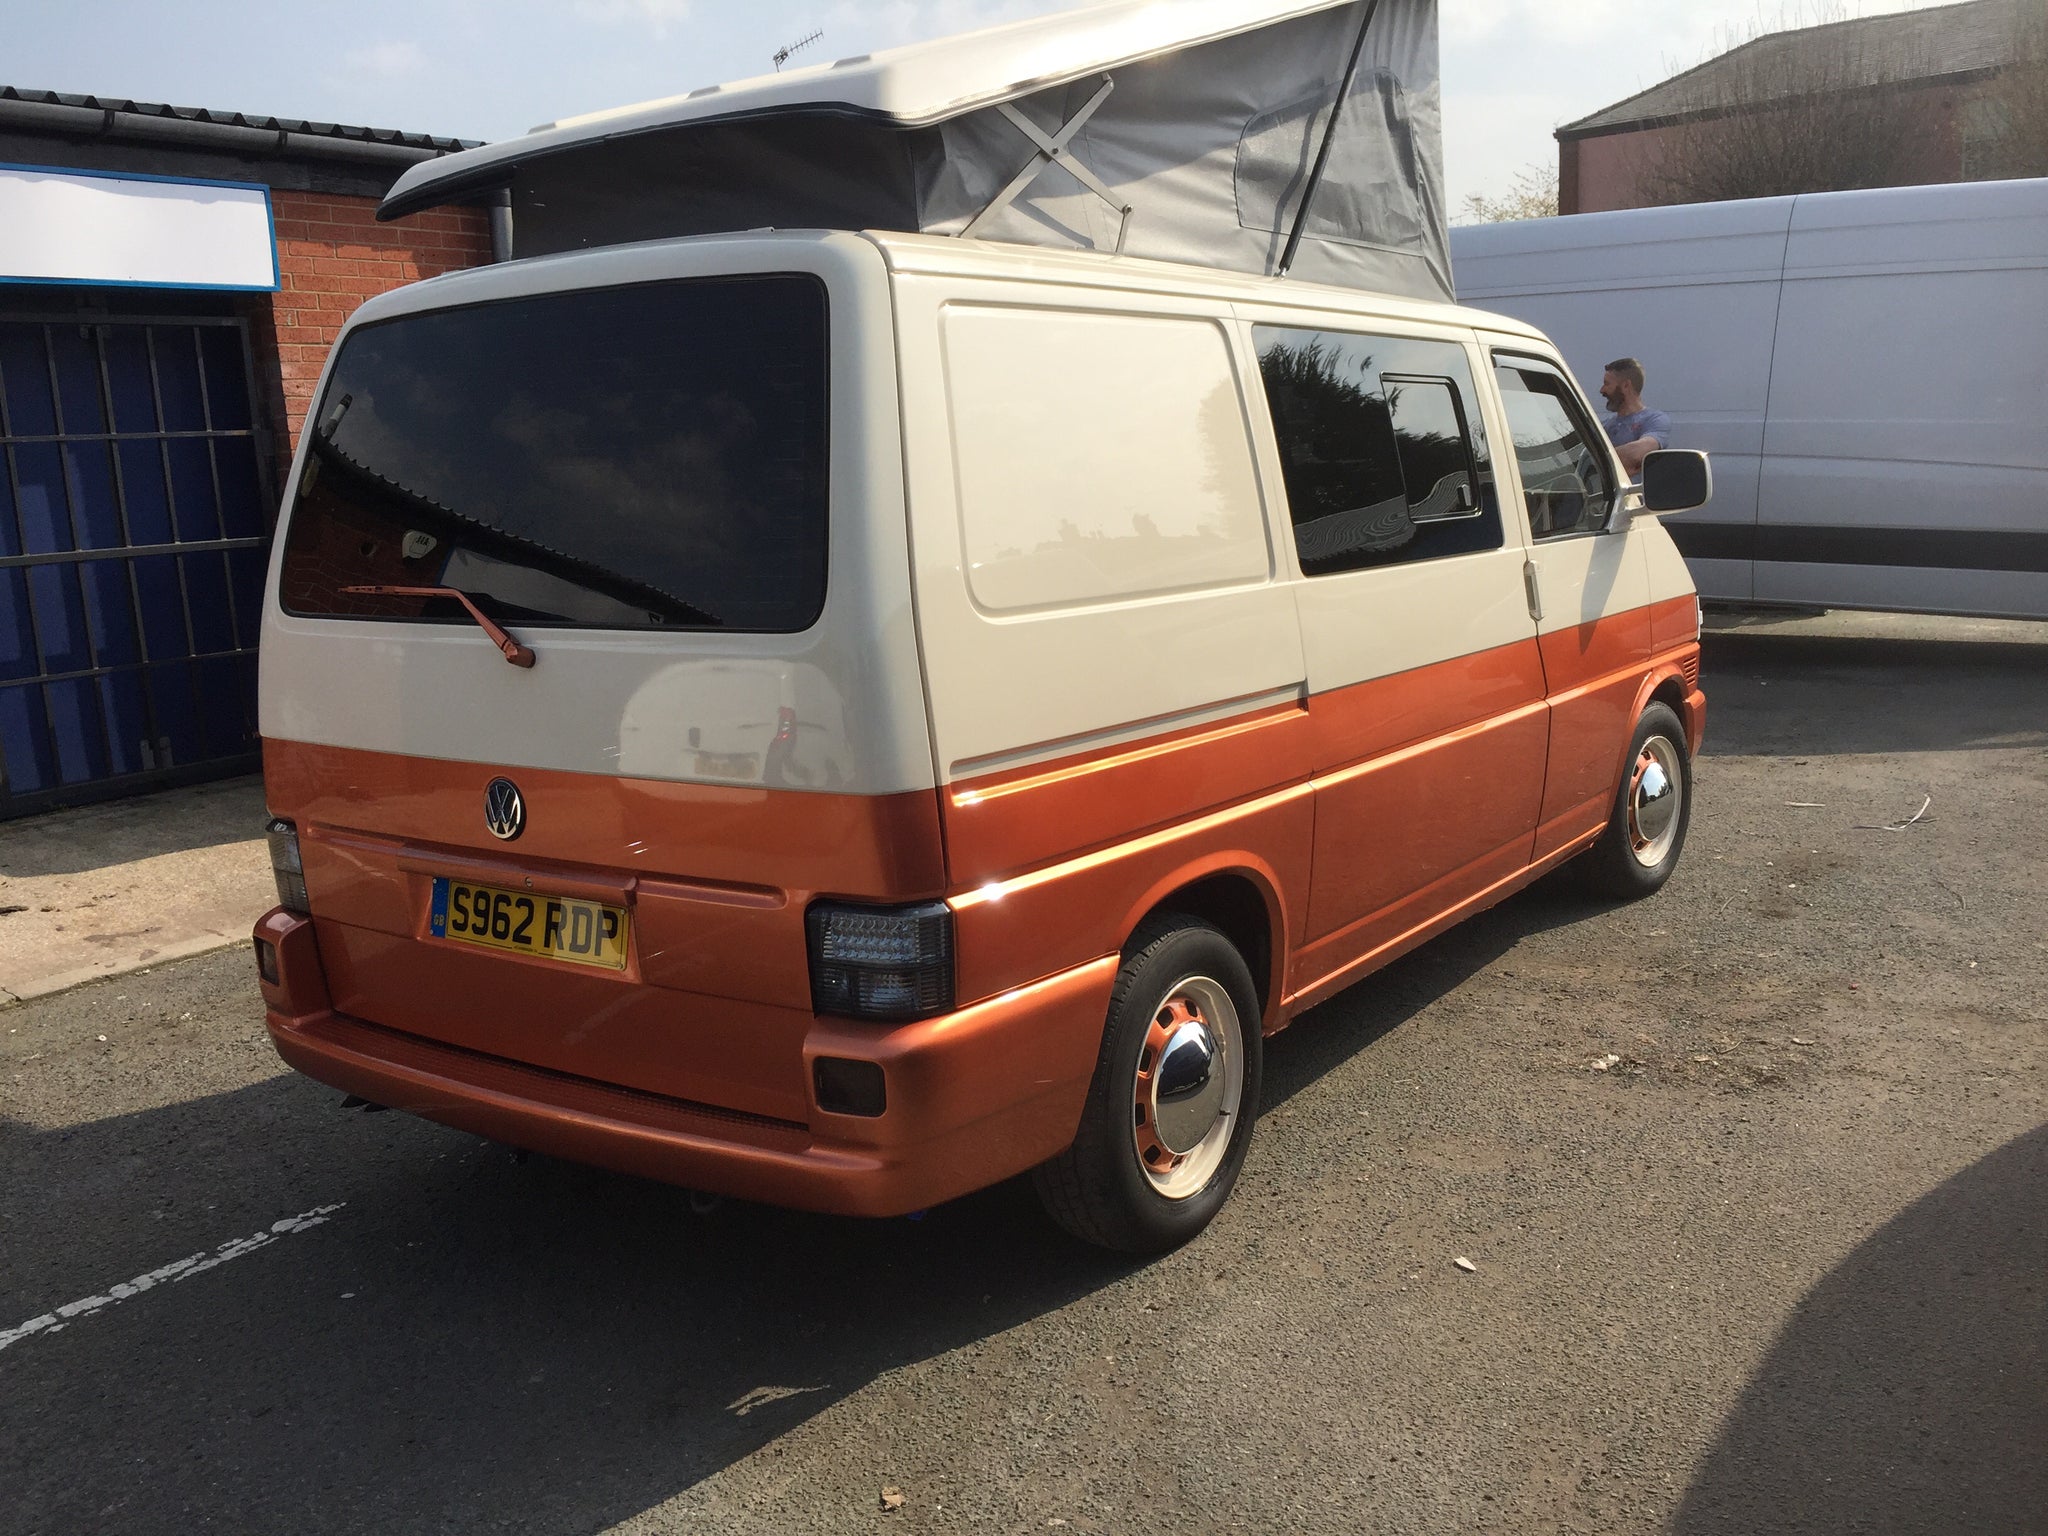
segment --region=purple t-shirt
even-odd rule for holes
[[[1669,448],[1671,441],[1671,423],[1665,412],[1646,408],[1627,415],[1610,415],[1605,419],[1604,427],[1613,445],[1618,448],[1647,436],[1656,438],[1660,447]]]

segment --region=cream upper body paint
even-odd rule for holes
[[[531,628],[519,634],[542,658],[531,672],[512,667],[471,627],[292,617],[279,610],[274,561],[263,643],[260,728],[267,737],[429,758],[664,780],[745,783],[704,769],[746,755],[704,749],[795,711],[839,792],[897,794],[1150,736],[1465,656],[1690,591],[1683,565],[1653,522],[1531,549],[1500,413],[1483,381],[1477,392],[1501,490],[1502,549],[1327,578],[1300,577],[1252,332],[1256,325],[1323,327],[1460,343],[1482,382],[1492,343],[1548,354],[1535,331],[1456,308],[1135,260],[970,244],[924,236],[765,233],[614,248],[456,274],[372,301],[343,333],[415,312],[578,289],[758,272],[814,272],[831,291],[831,589],[821,619],[804,635],[643,634]],[[1524,561],[1537,565],[1545,612],[1533,621],[1521,577]]]
[[[265,737],[432,759],[675,781],[754,783],[783,708],[799,716],[820,787],[876,796],[932,788],[935,783],[911,613],[888,277],[872,242],[848,233],[721,237],[625,247],[473,270],[407,288],[366,304],[343,333],[427,309],[498,302],[594,286],[638,284],[750,273],[812,272],[826,282],[830,297],[830,579],[825,611],[805,634],[635,633],[589,629],[516,628],[539,658],[531,671],[507,665],[481,631],[469,626],[294,617],[277,603],[283,540],[272,562],[266,601],[259,692],[260,729]],[[752,754],[718,749],[742,731],[759,738]],[[704,772],[703,764],[744,767],[751,754],[755,777]],[[305,471],[302,443],[291,483]]]

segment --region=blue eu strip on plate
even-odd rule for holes
[[[449,893],[449,881],[445,878],[435,878],[433,885],[430,925],[430,932],[434,937],[445,938],[446,934]]]

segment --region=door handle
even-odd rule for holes
[[[1525,560],[1524,571],[1525,592],[1530,616],[1535,622],[1541,622],[1543,615],[1538,569],[1532,560]]]

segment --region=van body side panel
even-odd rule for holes
[[[1328,952],[1332,968],[1374,946],[1378,929],[1398,921],[1400,905],[1443,879],[1483,885],[1487,870],[1502,860],[1526,862],[1542,788],[1546,734],[1542,674],[1522,587],[1520,550],[1505,551],[1303,583],[1298,592],[1316,687],[1309,706],[1317,727],[1318,824],[1309,931],[1315,941],[1348,934]],[[1420,664],[1400,665],[1425,646],[1438,654]]]
[[[1126,842],[1224,806],[1246,801],[1308,777],[1313,737],[1310,714],[1296,698],[1213,722],[1010,770],[955,781],[942,794],[948,858],[955,884],[969,889],[1039,867],[1060,857]]]
[[[1542,669],[1533,641],[1519,642],[1313,697],[1321,742],[1345,744],[1316,778],[1317,828],[1309,933],[1292,981],[1297,991],[1369,953],[1411,926],[1528,864],[1549,724],[1542,698]]]
[[[1371,412],[1342,380],[1354,376],[1377,386],[1380,369],[1409,382],[1385,390],[1386,400],[1440,376],[1461,401],[1476,519],[1491,518],[1494,547],[1299,575],[1293,585],[1307,665],[1317,812],[1308,926],[1288,984],[1297,991],[1356,962],[1399,931],[1526,865],[1541,797],[1547,734],[1543,676],[1523,582],[1524,554],[1502,462],[1510,450],[1492,423],[1485,366],[1467,332],[1375,317],[1239,304],[1235,312],[1270,353],[1275,381],[1261,396],[1268,479],[1286,485],[1290,463],[1303,475],[1303,491],[1326,499],[1358,486],[1338,474],[1345,454],[1365,454],[1337,431],[1325,442],[1305,435],[1329,411]],[[1311,508],[1284,500],[1277,522],[1291,546]],[[1413,521],[1405,531],[1416,549],[1453,522]],[[1342,378],[1335,385],[1318,379],[1333,364]],[[1293,413],[1282,445],[1281,405]],[[1408,486],[1411,506],[1424,487]]]
[[[1547,631],[1542,641],[1545,670],[1552,689],[1552,747],[1541,822],[1536,842],[1537,858],[1600,829],[1611,811],[1616,741],[1624,745],[1635,724],[1634,711],[1651,653],[1651,615],[1648,607],[1635,607],[1594,620]]]
[[[1044,972],[1046,955],[1099,953],[1113,957],[1140,920],[1177,891],[1206,878],[1225,875],[1250,882],[1265,900],[1272,942],[1274,974],[1259,978],[1268,993],[1267,1028],[1285,1022],[1281,1007],[1289,988],[1283,960],[1299,940],[1305,918],[1315,809],[1312,792],[1304,782],[1005,880],[990,882],[953,897],[959,936],[961,995],[984,996],[1026,984]]]
[[[1506,472],[1519,490],[1530,579],[1541,613],[1536,626],[1551,722],[1541,812],[1532,855],[1539,864],[1596,836],[1611,814],[1620,762],[1635,724],[1654,650],[1653,597],[1692,590],[1683,569],[1661,562],[1653,588],[1650,548],[1670,549],[1669,537],[1654,519],[1615,514],[1617,491],[1629,481],[1577,382],[1543,352],[1485,334],[1504,438],[1518,443]],[[1563,394],[1549,395],[1541,387],[1546,379]]]
[[[913,561],[935,749],[941,780],[949,784],[1195,724],[1302,684],[1300,648],[1287,591],[1276,584],[1229,334],[1212,306],[1156,295],[1099,294],[1021,284],[900,276],[897,286]]]
[[[1302,655],[1291,595],[1278,581],[1234,333],[1223,305],[1197,297],[916,272],[895,279],[915,589],[952,886],[960,925],[958,963],[963,998],[1116,952],[1127,908],[1161,880],[1209,866],[1223,847],[1285,892],[1305,889],[1309,821],[1303,811],[1253,816],[1248,808],[1308,774]]]

